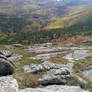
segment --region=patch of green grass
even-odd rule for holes
[[[27,58],[24,58],[22,59],[17,62],[16,61],[16,66],[15,73],[19,73],[23,72],[23,67],[26,65],[35,64],[39,64],[43,62],[39,60],[35,60]]]
[[[7,49],[5,45],[1,45],[0,43],[0,50],[7,50]]]
[[[61,57],[54,57],[49,60],[50,61],[57,64],[67,64],[69,62],[67,60]]]
[[[15,48],[11,51],[13,52],[21,55],[25,58],[26,57],[31,57],[36,55],[36,53],[32,52],[32,53],[27,51],[23,48],[24,49],[20,48],[22,49],[18,48]]]

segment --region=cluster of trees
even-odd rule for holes
[[[38,14],[33,15],[35,14],[29,15],[31,14],[25,14],[16,16],[14,15],[10,15],[0,14],[0,31],[6,33],[16,33],[23,32],[32,31],[36,31],[40,30],[45,27],[49,20],[48,19],[46,14],[46,16]]]
[[[63,41],[75,36],[78,35],[86,36],[87,35],[92,36],[92,21],[90,20],[87,21],[79,24],[77,24],[67,28],[59,29],[52,29],[47,31],[45,30],[37,31],[29,32],[25,32],[19,33],[14,36],[9,36],[8,38],[1,41],[3,43],[9,43],[7,44],[12,43],[22,43],[26,44],[24,43],[28,44],[41,43],[46,42],[50,42]]]
[[[66,27],[62,29],[56,29],[46,30],[42,30],[38,31],[40,30],[34,26],[35,30],[36,31],[32,31],[33,23],[32,21],[26,20],[25,19],[26,16],[23,15],[22,17],[10,17],[6,15],[0,15],[0,31],[3,30],[3,32],[7,35],[3,35],[5,36],[1,38],[3,39],[0,39],[0,43],[22,43],[26,44],[24,43],[28,44],[37,43],[50,42],[63,41],[68,39],[74,36],[79,35],[85,36],[87,35],[92,36],[92,20],[91,18],[86,21],[78,23],[78,24],[73,25],[69,27]],[[36,17],[39,18],[37,17],[41,17],[37,15],[34,19],[36,19]],[[31,25],[31,27],[29,26],[27,25]],[[40,22],[43,24],[45,23]],[[16,35],[14,33],[15,31]],[[20,31],[23,30],[22,32]],[[10,35],[11,34],[13,35]]]

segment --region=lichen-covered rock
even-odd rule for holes
[[[55,85],[51,85],[53,86],[49,86],[41,88],[28,88],[20,90],[20,92],[90,92],[85,90],[84,90],[78,86],[69,86]]]
[[[64,84],[68,81],[66,80],[69,80],[71,76],[69,71],[65,68],[62,68],[58,69],[51,69],[50,71],[46,71],[48,72],[42,76],[39,80],[42,85],[56,84]]]
[[[19,92],[18,84],[16,80],[17,79],[15,79],[12,77],[8,77],[10,76],[6,77],[0,77],[0,92]]]
[[[57,64],[46,61],[46,62],[41,63],[43,64],[33,64],[27,67],[27,66],[24,67],[24,71],[27,72],[36,73],[41,72],[45,72],[45,74],[43,74],[43,75],[40,79],[39,77],[39,81],[42,85],[55,84],[65,84],[66,83],[69,78],[70,80],[71,75],[69,70],[66,66],[66,65],[61,64]]]
[[[62,64],[57,64],[50,62],[46,61],[41,64],[32,64],[28,66],[25,66],[24,69],[25,72],[37,73],[38,72],[47,71],[51,69],[56,69],[65,68],[67,66]]]

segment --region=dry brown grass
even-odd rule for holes
[[[38,75],[34,75],[30,73],[24,73],[22,74],[21,74],[17,75],[19,74],[13,76],[17,79],[20,89],[21,88],[27,88],[32,87],[36,87],[41,83],[38,82],[38,78],[39,76]],[[20,78],[20,76],[21,76],[21,77]]]

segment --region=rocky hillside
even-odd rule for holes
[[[36,44],[29,46],[25,46],[21,44],[2,45],[0,45],[0,92],[43,92],[92,92],[92,47],[90,44],[82,45],[75,45],[69,46],[69,44],[62,46],[54,45],[50,43],[45,43],[43,44]]]

